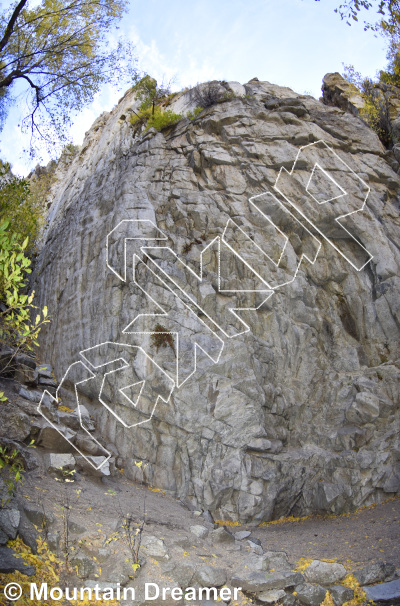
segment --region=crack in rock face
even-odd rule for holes
[[[215,519],[262,522],[283,516],[346,512],[399,493],[399,425],[400,223],[398,205],[400,179],[375,133],[356,116],[279,86],[253,80],[246,84],[220,83],[230,93],[192,119],[185,118],[162,131],[134,129],[126,118],[138,105],[133,91],[128,92],[110,113],[101,115],[87,134],[81,151],[59,175],[49,212],[49,222],[32,280],[39,306],[47,305],[52,319],[41,331],[42,358],[50,361],[61,384],[57,393],[65,407],[86,409],[97,449],[110,446],[127,477],[171,493],[189,506],[209,510]],[[183,115],[196,108],[189,92],[174,96],[168,109]],[[78,362],[86,368],[85,381],[65,372]],[[83,450],[90,434],[78,442]]]

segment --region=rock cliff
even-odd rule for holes
[[[226,94],[192,120],[185,118],[160,133],[153,129],[136,133],[128,119],[138,104],[130,91],[111,112],[100,115],[86,135],[81,151],[60,180],[50,209],[49,223],[33,279],[39,305],[47,304],[52,320],[42,334],[42,357],[52,363],[59,381],[66,374],[58,394],[70,409],[78,406],[75,391],[92,416],[97,440],[110,452],[127,477],[170,492],[186,504],[210,510],[216,519],[260,522],[282,516],[324,512],[339,513],[386,498],[400,491],[399,394],[400,254],[399,181],[397,161],[360,118],[285,88],[255,79],[243,86],[237,83],[217,84]],[[195,107],[190,93],[181,93],[172,98],[169,109],[184,115]]]

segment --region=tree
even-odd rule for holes
[[[32,135],[31,142],[39,137],[51,143],[56,138],[66,139],[65,134],[73,113],[80,110],[91,100],[105,82],[119,84],[127,78],[135,80],[137,75],[136,62],[133,56],[133,47],[127,42],[120,42],[112,49],[108,34],[122,17],[127,8],[127,0],[41,0],[39,5],[32,0],[21,0],[0,17],[0,121],[7,111],[7,104],[21,94],[21,89],[26,94],[28,111],[22,122],[23,127],[30,129]]]
[[[400,0],[347,0],[334,11],[339,13],[342,19],[345,19],[348,25],[352,25],[352,21],[358,22],[359,18],[359,13],[363,10],[376,9],[377,14],[380,16],[379,23],[372,24],[364,21],[364,30],[371,29],[376,31],[380,29],[388,31],[400,30]]]
[[[12,173],[10,165],[0,160],[0,223],[7,221],[9,225],[8,231],[19,233],[22,242],[25,238],[29,238],[29,245],[27,252],[32,253],[34,252],[37,240],[44,225],[44,206],[41,198],[32,194],[29,182],[25,179],[17,177]]]
[[[43,308],[41,314],[33,303],[34,293],[26,292],[26,281],[31,269],[31,256],[35,249],[36,240],[39,235],[43,222],[43,206],[40,200],[31,194],[28,182],[13,175],[8,164],[4,163],[0,159],[0,349],[3,354],[0,364],[0,375],[9,375],[13,370],[13,360],[20,350],[31,350],[33,345],[37,345],[37,337],[43,324],[47,322],[47,308]],[[5,398],[0,390],[0,402]]]
[[[158,85],[157,81],[147,74],[140,79],[138,83],[133,86],[133,89],[136,93],[137,98],[141,101],[140,110],[145,110],[151,108],[153,116],[155,112],[155,107],[158,101],[171,94],[171,81],[165,84]]]

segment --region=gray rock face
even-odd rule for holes
[[[128,474],[170,493],[196,509],[209,510],[215,520],[263,521],[282,516],[319,512],[339,513],[397,494],[400,488],[399,447],[399,273],[400,261],[399,180],[378,137],[359,118],[282,87],[254,80],[245,85],[246,98],[235,85],[236,97],[212,106],[192,121],[186,119],[158,134],[154,129],[135,134],[126,118],[138,104],[129,91],[114,110],[99,117],[87,135],[82,149],[59,180],[50,211],[49,223],[33,280],[40,307],[46,304],[53,319],[41,332],[43,358],[51,362],[57,379],[67,374],[59,391],[63,404],[76,408],[74,385],[91,416],[101,443],[113,443]],[[194,109],[187,94],[175,96],[169,108]],[[290,172],[301,147],[316,143],[303,149],[291,175],[283,170],[274,189],[281,166]],[[346,215],[345,232],[334,219]],[[166,334],[154,335],[158,323]],[[235,316],[229,309],[246,308]],[[135,462],[144,462],[136,473]]]

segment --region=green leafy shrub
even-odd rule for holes
[[[156,128],[156,130],[161,131],[166,128],[175,124],[181,120],[183,116],[180,114],[176,114],[169,110],[163,111],[159,106],[155,106],[154,114],[151,106],[140,110],[139,112],[131,115],[130,122],[137,130],[141,126],[146,125],[145,131],[152,127]]]
[[[190,111],[187,113],[187,117],[191,120],[194,120],[204,109],[203,107],[199,106],[192,111],[194,112]]]
[[[392,128],[389,109],[390,105],[388,91],[377,87],[374,84],[370,79],[365,79],[362,89],[362,95],[364,102],[364,106],[360,112],[360,115],[378,135],[381,141],[387,149],[393,147]]]
[[[0,221],[8,220],[10,231],[20,234],[22,239],[29,238],[29,245],[28,250],[33,250],[42,228],[44,224],[44,208],[40,197],[33,195],[30,188],[28,181],[15,176],[11,172],[10,165],[0,161]]]
[[[4,507],[11,499],[14,496],[17,484],[23,482],[24,478],[23,473],[24,469],[24,465],[22,457],[17,449],[10,449],[9,447],[0,445],[0,474],[7,488],[8,497],[2,497],[2,507]]]
[[[173,113],[170,109],[165,111],[157,111],[148,119],[145,131],[152,127],[156,128],[156,130],[161,131],[166,128],[175,124],[181,120],[183,116],[180,114]]]
[[[0,223],[0,344],[8,346],[14,349],[14,357],[20,349],[32,350],[34,345],[38,345],[37,338],[43,324],[48,322],[47,315],[47,310],[45,306],[41,313],[36,313],[35,319],[31,321],[31,313],[38,308],[33,303],[34,292],[29,294],[24,292],[26,274],[30,273],[31,260],[25,254],[28,243],[28,236],[21,243],[21,235],[9,231],[10,222],[6,220]],[[2,372],[9,366],[8,362]]]
[[[155,112],[155,106],[163,99],[173,98],[174,94],[171,94],[171,85],[170,83],[158,85],[157,81],[149,75],[145,75],[139,82],[132,87],[132,89],[136,94],[137,99],[142,102],[138,110],[143,110],[151,108],[153,115]]]
[[[360,116],[377,134],[381,141],[387,148],[391,148],[393,144],[391,119],[390,118],[390,95],[398,96],[394,88],[383,82],[374,82],[369,78],[364,78],[361,73],[356,71],[352,65],[346,65],[343,76],[350,84],[353,88],[355,93],[361,95],[364,105],[360,111]]]
[[[166,110],[159,106],[163,100],[167,106],[174,95],[170,91],[170,83],[158,85],[156,80],[148,75],[145,75],[133,88],[136,94],[137,99],[141,102],[138,111],[134,111],[129,120],[136,132],[143,126],[146,125],[145,131],[152,127],[159,131],[177,123],[183,116],[179,114],[175,114],[170,110]]]

